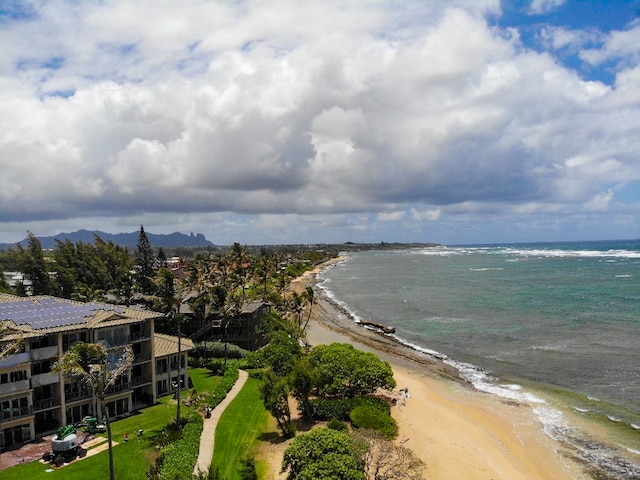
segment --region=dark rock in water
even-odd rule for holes
[[[387,334],[394,334],[397,330],[393,327],[387,327],[387,326],[372,322],[368,321],[359,321],[358,324],[382,333]]]

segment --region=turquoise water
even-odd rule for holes
[[[399,251],[377,251],[349,254],[349,260],[322,272],[320,287],[351,312],[355,319],[369,320],[395,327],[398,340],[427,353],[442,357],[457,368],[481,390],[520,400],[539,403],[542,420],[556,433],[567,426],[536,394],[546,390],[561,394],[575,412],[608,421],[627,433],[621,440],[632,454],[640,454],[636,450],[640,444],[640,241],[445,247]],[[623,475],[618,478],[640,478],[640,467],[636,473]]]

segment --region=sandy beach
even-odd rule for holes
[[[306,337],[311,345],[335,342],[350,342],[360,349],[373,351],[392,365],[398,389],[408,388],[410,396],[405,405],[393,407],[392,413],[399,425],[399,440],[426,463],[425,479],[448,480],[462,478],[469,480],[581,480],[590,478],[560,445],[546,435],[531,405],[512,402],[474,390],[460,379],[451,367],[422,355],[396,343],[391,339],[354,324],[338,307],[316,292],[316,301]],[[296,280],[299,287],[314,285],[319,268]]]

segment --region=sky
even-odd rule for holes
[[[142,224],[148,233],[200,232],[216,245],[369,242],[430,242],[458,244],[640,238],[640,0],[322,0],[210,0],[0,1],[0,242],[18,242],[30,231],[39,237],[85,229],[116,233],[137,231]]]

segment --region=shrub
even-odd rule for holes
[[[257,472],[255,458],[251,457],[242,460],[242,465],[240,471],[240,476],[242,480],[258,480],[258,476]]]
[[[163,460],[160,478],[163,480],[170,480],[186,478],[191,478],[199,453],[200,437],[203,425],[203,419],[199,414],[193,413],[189,415],[188,421],[182,430],[182,435],[180,439],[173,442],[163,449],[162,455]]]
[[[354,397],[356,398],[338,399],[316,399],[310,400],[310,406],[313,419],[318,420],[328,420],[335,419],[345,421],[350,421],[350,412],[357,407],[361,405],[370,405],[385,413],[390,416],[390,407],[386,402],[381,399],[373,397]]]
[[[333,419],[328,422],[327,427],[330,429],[340,431],[348,431],[348,426],[345,422],[335,419]]]
[[[307,479],[331,479],[336,478],[365,480],[364,470],[361,461],[361,452],[355,440],[346,433],[324,428],[320,428],[299,436],[292,441],[285,451],[283,458],[282,471],[289,471],[287,479],[293,480],[299,477]]]
[[[363,404],[355,408],[350,412],[350,416],[353,426],[357,428],[371,429],[377,431],[387,439],[392,439],[396,437],[398,432],[398,427],[396,421],[387,413],[372,405],[367,405]]]
[[[211,359],[206,361],[205,367],[211,371],[215,375],[219,376],[223,376],[226,370],[227,366],[227,362],[223,359],[214,358],[216,359]]]
[[[238,359],[246,357],[249,352],[234,344],[226,343],[220,342],[205,342],[203,343],[198,343],[190,352],[190,357],[206,359],[217,358],[221,358]]]

